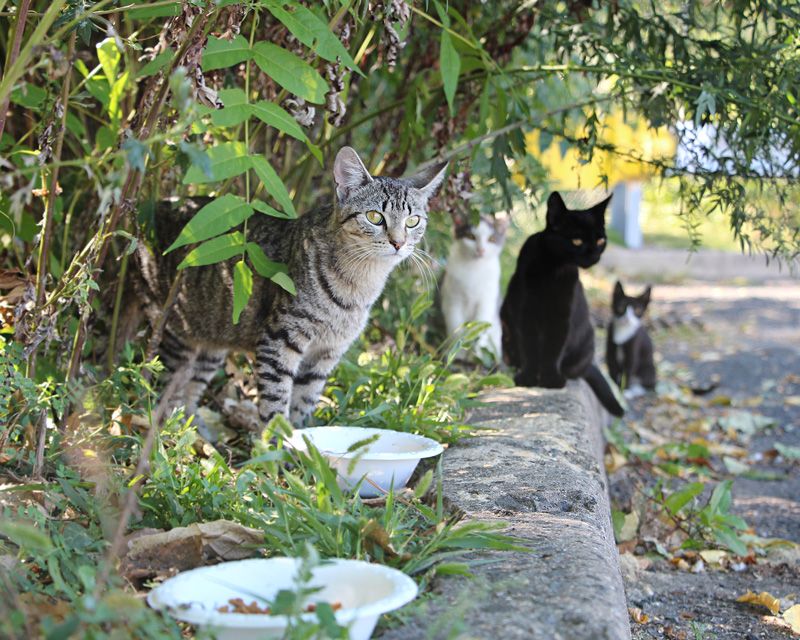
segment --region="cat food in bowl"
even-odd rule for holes
[[[337,472],[340,486],[350,489],[358,485],[360,497],[377,497],[387,493],[392,486],[397,491],[404,487],[421,459],[439,455],[443,450],[442,444],[422,436],[384,429],[341,426],[330,426],[296,430],[288,441],[289,445],[303,452],[307,449],[304,436],[322,453]],[[373,442],[350,452],[351,446],[371,438],[377,439]]]
[[[164,611],[175,618],[212,632],[218,640],[251,640],[284,637],[288,621],[287,616],[270,614],[269,604],[281,590],[297,590],[296,576],[302,560],[293,558],[272,558],[234,561],[187,571],[167,580],[148,594],[147,603],[155,609]],[[402,607],[417,596],[417,584],[402,572],[385,566],[354,560],[337,559],[313,568],[309,586],[321,589],[310,595],[304,607],[303,619],[316,620],[314,611],[319,603],[329,603],[334,610],[337,623],[348,628],[350,640],[366,640],[370,637],[380,615]]]

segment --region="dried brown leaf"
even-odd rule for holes
[[[640,608],[636,607],[629,607],[628,610],[631,620],[639,624],[646,624],[649,620],[649,616],[643,612]]]
[[[757,594],[748,590],[747,593],[737,598],[737,602],[741,602],[758,606],[762,606],[769,610],[773,615],[777,615],[780,609],[780,601],[769,593],[764,591]]]

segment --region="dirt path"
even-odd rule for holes
[[[736,447],[741,453],[730,463],[711,455],[706,472],[715,480],[734,477],[732,512],[744,518],[755,533],[763,538],[779,538],[800,543],[800,462],[776,454],[775,443],[800,448],[800,283],[783,281],[761,286],[719,286],[697,282],[680,286],[656,286],[652,311],[657,315],[703,320],[704,329],[671,329],[655,333],[663,382],[662,397],[637,399],[625,426],[626,441],[637,442],[658,439],[687,442],[694,435],[714,445]],[[636,540],[623,546],[623,571],[630,605],[641,609],[648,617],[647,623],[632,623],[634,639],[657,638],[740,640],[795,637],[784,622],[762,610],[735,602],[746,590],[767,591],[782,600],[781,611],[800,600],[800,554],[795,546],[757,558],[756,564],[741,564],[731,557],[725,568],[691,559],[683,563],[658,558],[640,541],[657,530],[643,522]],[[732,414],[765,416],[775,423],[752,434],[721,430],[715,420]],[[630,497],[632,472],[623,469],[611,474],[611,493],[623,506]],[[702,398],[676,394],[677,401],[664,399],[671,389],[717,385]],[[692,471],[687,471],[686,480],[697,480]],[[643,468],[635,470],[641,480]],[[653,477],[643,481],[653,486]]]

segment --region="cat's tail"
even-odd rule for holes
[[[611,414],[616,417],[622,417],[624,414],[624,410],[617,400],[608,382],[598,367],[593,363],[583,376],[600,402],[606,409]]]

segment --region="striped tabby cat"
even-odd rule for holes
[[[215,265],[185,269],[168,316],[159,352],[169,372],[181,371],[191,381],[180,390],[178,401],[194,414],[206,386],[230,349],[255,352],[259,392],[259,414],[264,424],[277,414],[286,415],[295,425],[302,426],[319,399],[327,376],[366,323],[370,308],[383,289],[389,273],[415,250],[426,229],[428,203],[443,179],[447,163],[438,163],[408,178],[372,177],[352,147],[339,150],[333,169],[336,196],[332,205],[323,206],[291,222],[257,214],[248,221],[248,241],[257,242],[271,259],[285,263],[298,291],[293,296],[267,279],[256,278],[252,297],[236,326],[232,323],[232,271],[237,258]],[[207,200],[191,199],[156,213],[157,246],[154,255],[142,248],[138,253],[151,325],[164,304],[185,249],[162,255],[188,220]],[[209,436],[201,421],[198,428],[205,437]]]

